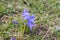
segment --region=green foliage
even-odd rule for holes
[[[53,36],[54,36],[59,40],[60,40],[60,29],[59,31],[55,30],[53,34]]]
[[[0,25],[0,36],[5,35],[3,37],[6,37],[7,38],[9,35],[15,34],[13,33],[13,29],[15,31],[17,30],[18,32],[21,33],[21,35],[24,35],[25,33],[29,33],[31,31],[29,29],[27,26],[24,22],[27,22],[26,20],[23,20],[22,16],[20,14],[22,13],[22,11],[24,8],[28,8],[29,9],[30,13],[34,13],[36,17],[36,20],[35,20],[36,24],[39,24],[39,25],[43,23],[43,25],[48,25],[49,27],[54,27],[55,25],[60,25],[60,17],[58,17],[60,15],[60,2],[58,0],[17,0],[17,1],[13,1],[13,0],[5,0],[5,1],[0,0],[0,17],[1,15],[6,15],[6,14],[8,15],[9,14],[13,13],[14,12],[18,11],[16,15],[16,17],[11,17],[12,15],[10,15],[11,18],[9,18],[9,22],[5,24]],[[36,35],[32,35],[31,36],[27,38],[27,40],[31,39],[30,37],[32,37],[33,40],[35,40],[36,39],[37,40],[38,39],[38,40],[41,40],[40,38],[42,38],[42,36],[39,36],[38,37]],[[58,40],[60,40],[60,34],[59,34],[60,32],[59,31],[54,31],[54,33],[53,34],[57,36]],[[16,25],[12,23],[12,20],[17,20],[19,24]],[[7,2],[11,3],[13,5],[11,8],[8,8],[8,3]],[[16,3],[18,3],[16,4]],[[18,7],[18,6],[20,6]],[[21,7],[19,8],[19,7]],[[19,11],[21,11],[19,12]],[[37,27],[39,27],[37,26]],[[14,13],[15,14],[15,13]],[[19,13],[19,14],[18,14]],[[8,36],[7,35],[8,35]],[[33,39],[34,38],[34,39]]]

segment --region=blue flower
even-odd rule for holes
[[[23,16],[26,21],[27,19],[27,25],[30,29],[31,31],[34,25],[35,25],[34,22],[35,18],[34,14],[30,15],[29,11],[27,9],[24,9],[23,13],[22,11],[22,16]]]
[[[31,31],[32,29],[35,24],[31,22],[27,22],[27,25],[30,29]]]
[[[11,37],[11,40],[16,40],[15,37]]]
[[[15,24],[17,24],[19,23],[15,20],[11,21]]]
[[[30,15],[28,10],[26,9],[24,9],[22,13],[22,16]]]
[[[35,18],[34,13],[32,16],[28,16],[30,17],[26,19],[30,22],[34,22]]]
[[[30,14],[28,10],[26,9],[24,9],[23,13],[22,11],[22,15],[26,21],[27,18],[29,18]]]
[[[24,9],[23,12],[24,13],[29,13],[28,9]]]

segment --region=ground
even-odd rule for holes
[[[60,40],[60,0],[0,0],[0,40],[11,40],[11,37],[13,37],[17,40]],[[24,9],[28,9],[30,14],[32,15],[33,13],[35,16],[35,21],[33,22],[37,25],[34,26],[32,31],[29,29],[27,25],[25,25],[25,21],[26,22],[28,21],[25,20],[24,22],[24,18],[22,17],[22,13]],[[20,23],[16,25],[12,23],[13,20],[17,20],[17,22]]]

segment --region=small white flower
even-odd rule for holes
[[[12,4],[8,4],[8,8],[12,7]]]
[[[56,27],[55,25],[56,30],[60,30],[60,26],[58,24]]]

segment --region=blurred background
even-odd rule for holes
[[[0,40],[60,40],[60,0],[0,0]],[[22,14],[24,10],[24,9],[28,9],[28,14],[29,12],[31,16],[32,15],[34,14],[35,18],[34,19],[34,23],[35,25],[32,29],[31,31],[28,26],[27,27],[26,22],[29,22],[22,17],[23,14]]]

